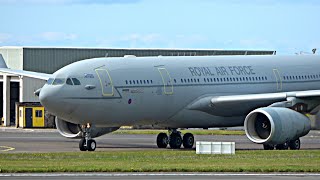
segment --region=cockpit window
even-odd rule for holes
[[[73,85],[73,83],[71,79],[69,78],[67,78],[66,84],[69,85]]]
[[[47,80],[47,84],[50,85],[53,83],[54,79],[55,78],[50,78]]]
[[[80,81],[76,78],[72,78],[72,80],[75,86],[76,85],[81,85]]]
[[[55,78],[52,84],[53,85],[60,85],[64,84],[66,80],[64,79],[66,78]]]

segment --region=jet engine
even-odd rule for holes
[[[55,121],[58,132],[63,136],[69,138],[82,138],[82,134],[81,129],[79,124],[74,124],[57,117],[56,117]],[[115,131],[120,128],[118,127],[98,127],[92,126],[91,131],[91,137],[93,138],[98,137],[111,132]]]
[[[245,119],[244,126],[247,137],[252,141],[256,143],[263,144],[268,144],[273,145],[282,144],[299,138],[309,133],[311,128],[311,124],[309,118],[302,114],[293,110],[287,108],[277,107],[267,107],[254,110],[247,115]]]

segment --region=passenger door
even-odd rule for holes
[[[114,88],[112,80],[109,73],[107,69],[97,69],[95,70],[98,76],[100,83],[102,91],[102,95],[105,96],[113,96],[114,94]]]
[[[164,86],[164,94],[169,95],[173,94],[173,85],[172,80],[169,73],[166,69],[167,68],[162,67],[160,68],[158,68],[158,70],[161,76]]]

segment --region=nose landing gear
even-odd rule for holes
[[[80,151],[95,151],[96,147],[96,142],[95,140],[91,138],[91,126],[88,122],[86,125],[82,125],[81,128],[82,134],[83,132],[83,137],[80,141],[79,143],[79,147]]]
[[[160,148],[166,148],[168,145],[169,144],[172,149],[177,149],[181,148],[181,144],[182,146],[183,144],[184,148],[192,148],[194,144],[194,136],[190,133],[186,133],[182,139],[181,132],[179,131],[176,130],[178,129],[169,129],[169,136],[165,133],[159,133],[157,137],[157,146]]]

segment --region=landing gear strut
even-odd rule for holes
[[[96,148],[96,142],[95,140],[91,138],[91,126],[89,123],[85,125],[82,125],[81,129],[83,134],[83,138],[81,139],[79,143],[79,147],[80,151],[94,151]]]
[[[192,148],[194,144],[194,136],[190,133],[186,133],[182,139],[181,132],[179,131],[176,130],[178,129],[169,129],[169,136],[165,133],[159,133],[157,137],[157,146],[160,148],[166,148],[168,145],[169,144],[172,149],[177,149],[181,148],[181,144],[182,146],[183,144],[184,148]]]

